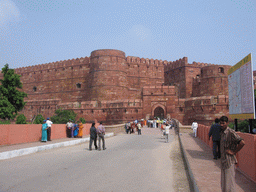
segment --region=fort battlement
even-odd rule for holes
[[[68,109],[72,109],[78,114],[78,118],[83,117],[89,121],[96,119],[100,121],[110,122],[114,123],[158,116],[177,119],[183,123],[190,123],[195,118],[199,118],[201,122],[209,123],[213,118],[215,112],[228,113],[227,102],[228,89],[227,72],[230,66],[198,62],[188,63],[188,58],[184,57],[174,61],[170,61],[132,56],[126,56],[124,51],[110,49],[100,49],[91,52],[90,56],[65,60],[19,68],[14,71],[21,76],[21,81],[23,84],[23,91],[28,94],[27,103],[22,113],[30,120],[37,114],[40,113],[47,117],[53,115],[55,110],[59,108]],[[211,104],[217,100],[216,106]]]
[[[15,70],[16,73],[20,74],[34,72],[46,70],[49,70],[63,68],[63,67],[65,68],[74,66],[79,65],[84,65],[89,64],[90,60],[90,58],[88,57],[84,57],[80,58],[64,60],[62,62],[62,60],[54,62],[43,64],[29,66],[25,67],[17,68]]]

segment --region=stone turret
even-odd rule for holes
[[[126,99],[128,98],[128,91],[127,70],[127,66],[126,62],[125,53],[121,51],[117,50],[107,49],[100,50],[96,50],[91,53],[90,60],[90,80],[89,84],[90,96],[90,100],[95,101],[111,100]]]

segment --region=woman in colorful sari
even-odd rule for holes
[[[42,126],[42,136],[41,140],[42,142],[46,142],[47,140],[47,133],[48,125],[46,124],[46,120],[44,120]]]
[[[78,136],[76,137],[81,138],[83,137],[83,126],[82,122],[80,122],[78,121],[79,130],[78,131]]]
[[[74,124],[74,130],[73,134],[75,138],[77,138],[78,132],[78,128],[79,130],[78,124]]]

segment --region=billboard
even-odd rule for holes
[[[254,119],[255,117],[255,109],[254,104],[255,106],[254,98],[253,77],[252,62],[252,58],[251,54],[249,54],[235,65],[229,69],[228,74],[229,99],[229,117],[232,119]]]

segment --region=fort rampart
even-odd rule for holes
[[[203,122],[208,123],[214,120],[214,113],[223,113],[227,116],[228,110],[226,107],[228,104],[227,72],[230,66],[195,62],[188,64],[188,58],[184,57],[175,61],[164,61],[156,59],[141,58],[132,56],[126,56],[123,51],[108,49],[94,50],[89,57],[85,57],[26,67],[18,68],[14,71],[21,76],[21,80],[23,84],[23,91],[29,95],[25,100],[27,104],[21,113],[24,113],[29,121],[32,121],[35,116],[40,113],[45,117],[49,117],[53,115],[55,110],[59,108],[66,109],[72,109],[78,114],[78,118],[83,117],[88,121],[94,121],[95,118],[101,121],[107,122],[120,123],[137,119],[151,118],[155,116],[159,116],[167,118],[176,118],[183,123],[190,123],[194,119],[198,119]],[[213,99],[202,99],[205,96],[212,98],[226,97],[225,102],[212,105],[205,104],[205,100],[208,102]]]

